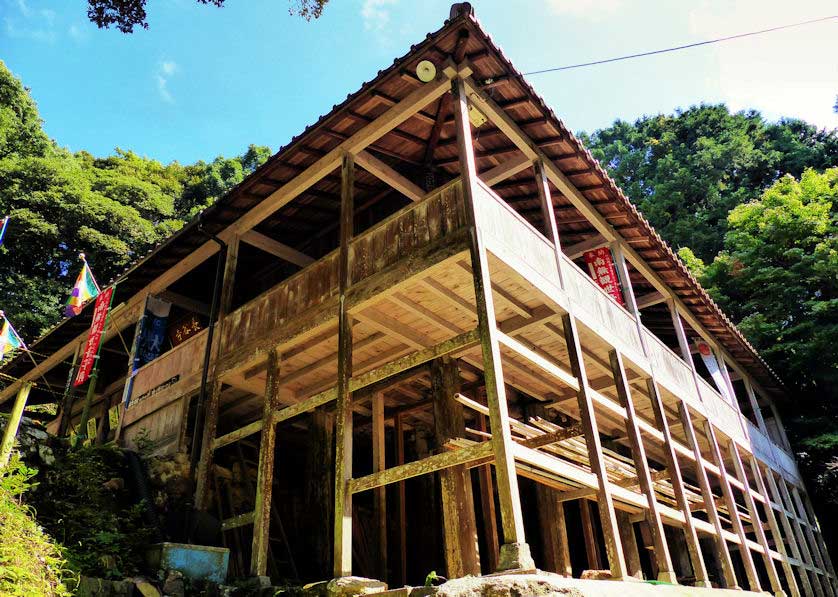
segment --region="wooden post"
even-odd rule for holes
[[[439,472],[442,502],[443,528],[447,577],[454,578],[480,574],[480,563],[477,545],[477,535],[470,472],[463,465],[444,469]],[[459,392],[459,375],[455,361],[448,356],[433,360],[430,367],[434,418],[434,429],[437,446],[441,448],[450,440],[465,435],[465,425],[462,406],[453,397]]]
[[[224,332],[224,322],[231,309],[240,242],[239,237],[235,236],[229,241],[227,245],[222,287],[216,324],[215,337],[212,356],[213,360],[210,366],[210,393],[205,409],[202,439],[200,447],[200,456],[196,473],[196,494],[195,503],[198,510],[206,511],[209,507],[209,487],[210,477],[209,472],[213,465],[214,452],[211,444],[215,438],[217,429],[222,383],[217,377],[215,370]]]
[[[643,573],[640,559],[640,555],[635,533],[634,526],[628,513],[623,511],[618,510],[616,513],[622,543],[626,557],[627,567],[629,575],[642,580],[643,578]]]
[[[333,492],[334,451],[333,447],[334,431],[334,416],[327,411],[327,407],[321,407],[311,411],[307,444],[306,469],[306,503],[309,507],[305,523],[311,530],[309,534],[310,558],[304,564],[307,568],[302,573],[305,577],[316,578],[331,574],[332,570],[332,519],[334,508]]]
[[[551,194],[547,177],[542,159],[534,160],[533,166],[535,172],[536,184],[539,198],[545,223],[545,230],[548,238],[553,243],[560,285],[564,288],[563,273],[563,262],[561,244]]]
[[[769,550],[769,545],[757,507],[752,494],[748,478],[737,446],[734,440],[728,440],[728,450],[733,462],[735,475],[744,487],[743,493],[745,501],[752,523],[757,541],[763,549],[763,562],[768,575],[770,584],[775,597],[781,597],[786,595],[781,585],[779,577]]]
[[[555,489],[539,483],[536,487],[537,506],[539,515],[539,521],[543,536],[544,566],[546,570],[568,577],[572,576],[572,570],[570,558],[564,507],[564,503],[559,500]]]
[[[827,594],[831,596],[836,594],[828,574],[826,566],[820,551],[819,545],[815,538],[812,524],[803,505],[797,486],[791,485],[791,494],[797,509],[798,515],[802,520],[806,536],[811,546],[811,551],[814,556],[814,560],[822,574],[821,583],[824,587]],[[785,481],[781,479],[781,484],[785,485]]]
[[[772,472],[768,471],[767,477],[772,490],[777,499],[780,506],[786,513],[784,518],[791,522],[792,532],[787,535],[792,545],[793,553],[804,566],[808,565],[811,569],[811,576],[808,576],[810,570],[801,567],[800,575],[803,583],[810,595],[814,592],[819,597],[823,597],[825,593],[820,581],[819,575],[814,571],[812,555],[805,540],[799,518],[795,512],[786,485],[781,475],[777,484]]]
[[[768,433],[767,427],[763,416],[752,384],[747,377],[743,377],[743,381],[745,385],[746,392],[758,427],[765,435],[770,437]]]
[[[622,356],[617,350],[611,350],[609,355],[612,372],[621,406],[626,410],[625,426],[628,440],[641,490],[646,497],[647,507],[645,514],[654,547],[654,555],[658,568],[658,576],[657,580],[677,584],[677,578],[669,551],[660,514],[641,434],[639,430],[634,406],[625,372]]]
[[[607,477],[593,402],[588,391],[588,380],[578,332],[575,320],[569,313],[563,316],[563,329],[572,371],[578,383],[577,399],[591,470],[597,479],[597,501],[609,565],[613,580],[619,580],[628,575],[621,544],[609,482]]]
[[[383,471],[386,467],[384,400],[384,392],[375,392],[372,397],[372,442],[373,472]],[[384,581],[387,577],[387,520],[386,497],[386,485],[373,489],[375,519],[377,530],[377,548],[379,568],[379,579]]]
[[[488,552],[485,554],[487,569],[491,571],[497,570],[499,559],[499,545],[494,493],[494,484],[492,476],[492,465],[488,464],[478,467],[478,476],[480,488],[480,496],[483,518],[484,537]],[[481,414],[477,414],[478,430],[488,432],[486,417]],[[478,390],[485,394],[485,387]]]
[[[339,270],[340,296],[338,330],[338,362],[336,416],[335,500],[334,537],[334,573],[336,577],[351,576],[352,569],[352,495],[348,490],[347,485],[352,476],[353,423],[349,382],[353,372],[352,347],[352,320],[346,305],[346,296],[350,283],[349,242],[353,234],[354,214],[354,160],[352,154],[346,153],[343,158],[341,173],[341,204]]]
[[[690,561],[695,579],[695,586],[710,588],[710,583],[706,565],[702,554],[699,540],[690,508],[689,502],[685,494],[683,479],[673,444],[668,422],[657,385],[652,379],[647,379],[647,386],[656,426],[661,432],[663,436],[663,447],[665,462],[677,504],[685,518],[684,530]]]
[[[402,586],[407,583],[407,557],[406,512],[406,490],[405,483],[403,480],[398,482],[399,510],[399,543],[400,565],[400,578]],[[405,451],[403,421],[401,413],[397,413],[394,422],[394,429],[396,445],[397,466],[405,463]]]
[[[734,531],[740,540],[740,553],[748,580],[750,590],[760,592],[761,588],[751,552],[747,544],[747,538],[730,484],[719,445],[712,424],[709,420],[704,420],[704,427],[705,433],[709,442],[712,461],[719,468],[719,481],[725,502],[729,512]],[[714,504],[707,504],[711,509]]]
[[[816,516],[811,504],[811,501],[804,486],[801,486],[801,500],[807,514],[809,522],[812,527],[816,537],[818,545],[822,555],[826,568],[825,572],[829,573],[833,584],[838,581],[836,577],[835,570],[829,552],[823,538],[823,534]]]
[[[714,538],[717,548],[717,554],[721,562],[724,579],[727,588],[738,588],[737,582],[729,549],[723,533],[723,528],[715,506],[715,500],[707,476],[700,447],[693,427],[690,413],[686,402],[682,401],[679,404],[679,414],[688,445],[692,449],[696,467],[696,473],[708,517],[715,530]]]
[[[15,402],[8,418],[0,447],[0,470],[4,469],[9,461],[11,453],[25,406],[33,384],[30,382],[24,382],[20,387],[16,396]]]
[[[279,408],[279,357],[275,349],[268,352],[267,365],[267,375],[263,411],[261,437],[259,452],[257,484],[255,502],[253,536],[250,571],[251,576],[267,576],[267,571],[272,493],[274,473],[274,463],[276,436],[276,425],[273,421],[273,413]]]
[[[533,569],[534,565],[525,536],[514,458],[512,451],[512,441],[499,346],[497,336],[497,325],[489,276],[488,259],[477,224],[473,191],[477,176],[468,111],[468,103],[464,84],[461,78],[454,78],[452,82],[453,103],[464,201],[469,225],[471,259],[476,307],[490,419],[504,541],[500,551],[499,569]]]
[[[782,556],[781,562],[789,589],[792,597],[800,597],[801,594],[789,559],[789,555],[774,512],[773,503],[777,501],[777,496],[767,491],[759,462],[753,455],[749,454],[747,459],[756,482],[758,491],[766,500],[765,506],[766,516],[776,549]],[[787,518],[783,516],[783,522],[791,546],[791,530]],[[809,585],[807,590],[810,595],[812,590]],[[799,554],[793,557],[799,558]]]
[[[591,504],[589,500],[583,498],[578,501],[580,512],[580,516],[583,533],[583,538],[586,554],[586,558],[589,569],[596,570],[602,569],[603,564],[602,562],[591,510]]]

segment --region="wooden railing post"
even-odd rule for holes
[[[2,440],[0,443],[0,470],[6,467],[9,461],[11,453],[25,406],[33,384],[30,382],[25,382],[20,386],[12,409],[6,424]]]
[[[458,77],[452,80],[453,108],[455,118],[458,150],[464,200],[469,226],[470,250],[478,325],[483,358],[484,374],[490,418],[495,464],[504,541],[500,551],[499,569],[534,569],[534,565],[525,536],[512,444],[510,425],[497,333],[497,325],[489,276],[488,258],[478,229],[474,193],[477,175],[468,111],[468,102],[463,81]]]
[[[350,576],[352,572],[352,495],[348,490],[348,483],[352,475],[353,425],[349,381],[353,373],[352,348],[352,319],[346,304],[346,296],[350,283],[349,242],[353,234],[354,214],[354,160],[352,154],[345,153],[341,170],[342,185],[341,194],[339,278],[338,359],[336,417],[336,426],[334,548],[334,573],[336,577]]]

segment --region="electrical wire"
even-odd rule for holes
[[[569,70],[615,62],[671,52],[727,41],[798,27],[838,19],[838,15],[833,15],[815,19],[783,25],[766,29],[708,40],[657,50],[638,53],[622,56],[588,62],[527,72],[522,74],[525,76]]]

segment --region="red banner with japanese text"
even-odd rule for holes
[[[96,299],[91,326],[87,341],[79,363],[77,374],[73,384],[76,387],[85,383],[89,378],[95,363],[102,335],[104,331],[106,321],[113,294],[114,287],[111,286],[99,294]]]
[[[597,282],[599,286],[609,294],[622,306],[624,306],[624,301],[619,281],[613,261],[612,254],[607,246],[584,252],[583,257],[593,279]]]

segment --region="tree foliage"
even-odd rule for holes
[[[88,0],[88,6],[87,15],[90,21],[94,23],[100,28],[106,28],[115,27],[123,33],[133,33],[135,27],[148,29],[147,15],[146,10],[147,0]],[[297,15],[307,20],[316,19],[320,17],[328,0],[290,0],[289,13],[293,15]],[[195,0],[200,4],[222,7],[226,0]]]
[[[750,201],[784,174],[800,176],[806,168],[824,169],[838,164],[838,136],[834,131],[826,132],[800,120],[784,119],[776,123],[769,123],[756,111],[731,113],[725,105],[702,105],[668,115],[645,116],[632,123],[617,120],[612,126],[582,137],[595,155],[662,236],[675,248],[688,247],[702,260],[710,262],[721,249],[727,226],[727,214],[737,205]]]
[[[100,282],[108,282],[139,256],[178,229],[198,211],[216,200],[271,156],[269,147],[251,145],[243,155],[184,166],[175,162],[166,165],[119,148],[110,157],[98,158],[84,151],[73,154],[57,146],[44,134],[36,105],[22,85],[0,61],[0,214],[12,217],[0,255],[0,307],[9,313],[24,339],[31,339],[60,318],[60,304],[65,300],[79,267],[78,253],[84,251]]]

